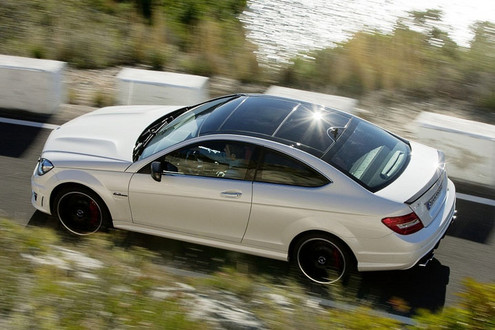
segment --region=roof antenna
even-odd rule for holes
[[[327,131],[327,135],[330,131],[332,133],[333,137],[333,138],[335,141],[339,132],[339,128],[337,127],[330,127]]]

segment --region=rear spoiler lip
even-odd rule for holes
[[[445,171],[445,156],[443,152],[439,151],[438,150],[439,161],[439,165],[435,172],[435,173],[425,186],[405,202],[407,204],[412,204],[424,195],[442,176]]]

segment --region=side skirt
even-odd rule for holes
[[[113,222],[114,228],[156,236],[197,244],[243,253],[254,255],[262,257],[284,261],[288,261],[288,252],[272,251],[256,247],[244,245],[241,243],[235,243],[210,239],[204,237],[192,236],[177,232],[165,231],[152,227],[145,226],[124,222]]]

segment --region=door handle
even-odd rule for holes
[[[225,192],[221,192],[221,196],[227,198],[240,198],[242,196],[242,192],[234,191],[223,191]]]

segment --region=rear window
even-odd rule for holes
[[[410,156],[410,148],[408,144],[384,130],[372,124],[360,120],[356,120],[343,137],[331,152],[322,158],[371,191],[375,192],[383,188],[392,182],[401,174],[408,164]]]
[[[286,155],[270,150],[264,150],[263,159],[257,170],[256,174],[255,181],[260,182],[298,186],[307,187],[319,187],[329,183],[328,179],[308,166]]]

